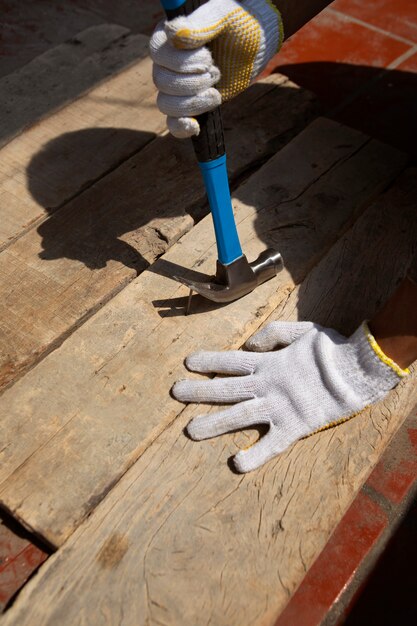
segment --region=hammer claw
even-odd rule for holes
[[[254,262],[248,263],[245,254],[226,266],[217,261],[217,271],[215,280],[204,282],[193,281],[185,277],[173,276],[173,279],[187,286],[191,290],[186,310],[188,314],[190,306],[192,293],[196,292],[205,298],[218,303],[229,303],[246,295],[264,282],[272,278],[284,268],[281,255],[273,250],[269,249],[261,253]]]

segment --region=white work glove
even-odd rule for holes
[[[182,380],[173,385],[173,395],[182,402],[237,403],[232,407],[213,414],[198,416],[189,423],[187,429],[192,439],[199,440],[223,434],[228,431],[264,424],[269,426],[268,433],[247,450],[240,451],[234,458],[235,467],[242,473],[254,470],[283,451],[298,439],[348,420],[364,408],[385,396],[410,370],[403,370],[383,353],[364,322],[349,339],[334,331],[309,322],[288,323],[274,321],[250,339],[246,346],[259,353],[240,351],[195,353],[186,359],[188,370],[205,373],[214,372],[233,376],[208,380]],[[274,352],[267,352],[278,346],[288,346]]]
[[[158,25],[150,41],[150,53],[154,64],[153,75],[155,84],[159,91],[157,103],[161,112],[167,115],[168,127],[172,134],[181,138],[199,134],[199,124],[194,117],[217,107],[220,103],[230,99],[247,88],[265,67],[270,59],[278,52],[283,40],[283,32],[281,16],[271,0],[211,0],[186,17],[178,17],[169,22]],[[204,46],[211,42],[211,52]],[[212,87],[218,83],[217,88]]]

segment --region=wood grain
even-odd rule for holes
[[[204,190],[191,145],[166,136],[157,139],[65,205],[51,217],[21,237],[0,254],[0,389],[10,383],[62,342],[69,334],[166,250],[199,219],[208,211]],[[43,147],[29,165],[29,188],[24,190],[23,206],[52,207],[65,198],[85,183],[104,173],[109,166],[143,144],[150,136],[149,129],[160,130],[164,118],[155,110],[150,82],[150,67],[147,60],[88,95],[81,103],[75,103],[61,115],[73,115],[75,105],[82,110],[81,120],[90,125],[111,124],[112,128],[89,128],[64,134]],[[236,102],[225,107],[226,142],[230,150],[229,171],[232,184],[236,185],[299,132],[316,114],[316,102],[310,93],[299,89],[284,77],[277,75],[255,85]],[[18,139],[33,147],[28,132]],[[48,128],[62,133],[50,118]],[[141,124],[146,133],[135,131]],[[68,152],[74,156],[69,164],[67,158]],[[4,150],[12,150],[13,143]],[[127,128],[116,128],[120,123]]]
[[[183,427],[203,408],[194,406],[185,407],[173,425],[160,435],[91,515],[24,590],[4,619],[5,626],[40,624],[44,626],[119,623],[135,626],[161,624],[190,626],[244,624],[271,626],[329,537],[390,440],[416,402],[417,369],[412,367],[412,374],[378,404],[362,412],[357,418],[301,441],[256,472],[241,476],[229,471],[228,457],[258,437],[253,430],[196,443],[184,436]],[[347,333],[378,308],[399,282],[415,249],[417,222],[415,210],[416,169],[407,171],[391,190],[377,199],[287,299],[282,301],[269,319],[309,319],[337,327]],[[218,336],[205,336],[195,345],[218,349]]]
[[[137,51],[138,61],[133,66],[118,74],[26,131],[2,148],[0,152],[0,204],[2,216],[0,230],[0,249],[5,247],[36,223],[47,217],[64,203],[136,152],[165,130],[165,120],[156,108],[155,99],[156,91],[151,78],[151,60],[147,57],[148,41],[146,37],[140,36],[141,48]]]
[[[115,297],[56,350],[1,396],[0,407],[3,418],[0,460],[0,497],[2,504],[24,523],[55,545],[61,545],[127,469],[182,410],[182,406],[169,396],[169,388],[182,372],[182,359],[201,344],[223,349],[238,346],[269,314],[335,241],[366,205],[402,168],[403,156],[390,148],[369,140],[363,134],[322,118],[308,127],[236,191],[234,206],[244,249],[251,260],[267,245],[275,244],[284,256],[287,269],[274,279],[239,301],[222,308],[196,298],[193,316],[183,317],[185,288],[165,276],[181,272],[184,265],[209,274],[215,267],[216,253],[210,217],[203,219],[165,255]],[[327,188],[332,190],[333,203],[328,203]]]
[[[67,41],[48,50],[17,70],[0,78],[0,146],[4,145],[16,136],[57,110],[61,108],[134,62],[138,61],[146,55],[148,38],[142,35],[134,34],[119,24],[100,24],[83,30]]]

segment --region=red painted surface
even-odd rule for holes
[[[12,530],[0,521],[0,612],[11,598],[37,568],[47,557],[47,553],[42,550],[31,543],[27,537],[25,532],[20,533],[14,529]]]
[[[387,7],[387,15],[379,15],[380,27],[384,26],[385,32],[375,32],[373,24],[369,21],[370,26],[354,23],[349,16],[336,14],[332,9],[326,9],[285,43],[281,51],[269,64],[265,73],[277,71],[286,75],[297,84],[317,94],[325,112],[338,121],[391,145],[413,156],[417,156],[417,145],[414,132],[417,116],[417,54],[412,43],[395,40],[399,24],[391,19],[394,2],[378,0],[376,4]],[[347,0],[330,5],[341,11],[345,6],[364,7],[361,20],[376,12],[375,3]],[[417,30],[417,2],[413,1],[413,10],[405,12],[406,2],[400,4],[404,13],[402,18],[409,28]],[[401,60],[407,53],[412,56]]]
[[[327,110],[340,104],[355,91],[364,86],[376,73],[376,69],[384,68],[410,49],[409,45],[391,38],[389,34],[381,34],[325,10],[293,36],[282,48],[280,52],[269,64],[267,70],[280,72],[288,76],[298,84],[316,93]]]
[[[374,26],[417,43],[417,4],[416,0],[374,0],[370,1],[362,0],[337,0],[332,4],[332,8],[366,22]]]
[[[293,35],[281,51],[281,59],[288,63],[312,61],[339,61],[360,64],[367,62],[373,66],[384,67],[410,48],[409,44],[397,40],[391,37],[389,33],[375,32],[364,25],[358,24],[347,16],[341,16],[330,10],[325,10],[303,27],[300,31]]]
[[[399,65],[396,69],[400,71],[417,73],[417,53],[415,53],[407,59],[400,64]]]
[[[304,580],[276,622],[275,626],[318,626],[351,580],[360,564],[375,544],[389,521],[382,509],[364,493],[360,492],[337,527],[325,548],[308,572]]]
[[[417,561],[417,544],[416,540],[417,526],[417,501],[414,496],[410,506],[408,501],[395,507],[395,518],[400,517],[401,521],[370,572],[368,570],[366,578],[360,577],[358,581],[362,583],[346,610],[340,613],[340,618],[336,626],[409,626],[417,624],[417,605],[416,601],[417,573],[415,565]]]

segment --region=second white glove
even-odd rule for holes
[[[269,425],[268,433],[250,448],[237,454],[234,458],[236,468],[241,472],[253,470],[283,451],[296,440],[349,419],[364,408],[382,398],[409,372],[400,368],[382,352],[364,322],[350,338],[345,338],[335,331],[310,323],[296,323],[274,322],[254,336],[246,345],[253,350],[272,350],[278,345],[287,345],[282,350],[258,353],[240,351],[195,353],[186,359],[189,370],[205,373],[222,373],[230,376],[206,381],[196,380],[180,381],[173,386],[173,396],[184,402],[230,403],[235,405],[217,413],[198,416],[189,423],[187,430],[192,438],[198,440],[216,436],[232,430],[262,424]]]

